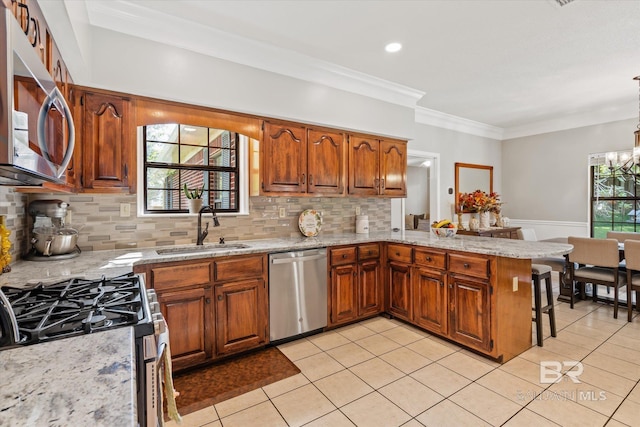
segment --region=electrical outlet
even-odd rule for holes
[[[121,203],[120,206],[120,217],[130,217],[131,213],[130,208],[130,204],[128,203]]]
[[[517,292],[518,290],[519,281],[518,283],[518,277],[516,276],[517,277],[513,277],[513,292]]]
[[[286,209],[284,207],[280,207],[282,208],[279,208],[279,218],[285,218],[286,216]]]
[[[361,211],[359,206],[358,205],[355,209],[355,213],[356,215],[360,215]]]

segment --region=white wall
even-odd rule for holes
[[[94,27],[92,44],[93,50],[90,81],[80,83],[89,86],[229,110],[298,121],[409,139],[413,136],[414,124],[414,110],[409,108],[336,89],[269,72],[146,40]]]
[[[440,196],[440,211],[435,219],[454,219],[451,207],[455,200],[455,195],[448,192],[448,188],[455,189],[455,172],[454,163],[461,162],[494,166],[494,190],[501,194],[502,164],[501,142],[491,139],[422,124],[416,124],[416,134],[415,139],[409,142],[409,149],[436,153],[440,153],[440,172],[439,176]]]

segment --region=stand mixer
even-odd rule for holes
[[[32,250],[25,258],[31,260],[55,260],[71,258],[78,256],[81,251],[77,245],[78,231],[74,229],[65,226],[65,219],[67,215],[68,203],[58,200],[37,200],[30,203],[28,209],[28,213],[33,217],[33,222],[32,237],[30,241],[32,245]]]

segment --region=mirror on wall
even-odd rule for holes
[[[455,163],[455,190],[456,214],[460,211],[457,205],[458,195],[461,193],[468,193],[479,189],[485,192],[489,193],[493,192],[493,166],[471,164],[465,163]]]

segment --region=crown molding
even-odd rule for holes
[[[504,130],[504,135],[503,140],[512,139],[529,136],[584,127],[628,119],[637,118],[637,106],[634,102],[617,105],[611,108],[597,110],[576,114],[564,116],[555,119],[533,123],[521,126],[508,128]]]
[[[418,100],[424,96],[424,92],[301,54],[258,41],[242,37],[134,4],[128,1],[93,0],[86,3],[91,25],[168,45],[271,72],[327,86],[406,107],[414,108]]]
[[[497,140],[503,140],[504,129],[452,115],[423,107],[417,106],[415,109],[415,121],[419,123],[469,134]]]

